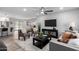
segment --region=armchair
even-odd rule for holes
[[[25,42],[26,37],[24,33],[20,30],[18,30],[18,38],[20,41],[20,37],[24,37],[23,38]]]

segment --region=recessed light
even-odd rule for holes
[[[62,10],[65,8],[63,7],[58,8],[61,10]]]
[[[25,9],[24,7],[23,11],[27,11],[26,7]]]

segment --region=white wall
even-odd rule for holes
[[[45,27],[44,24],[44,20],[53,19],[57,19],[57,26],[59,33],[63,32],[63,31],[68,29],[70,24],[72,23],[72,22],[76,24],[76,25],[75,29],[79,31],[79,9],[75,9],[73,10],[66,11],[55,13],[54,13],[51,15],[47,15],[41,16],[38,18],[37,19],[41,24],[42,29],[43,28],[47,28],[52,29],[52,27]]]

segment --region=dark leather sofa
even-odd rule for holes
[[[2,40],[0,40],[0,51],[7,51],[7,47],[6,46]]]

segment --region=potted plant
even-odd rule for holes
[[[43,32],[38,32],[38,37],[41,38],[43,37]]]

